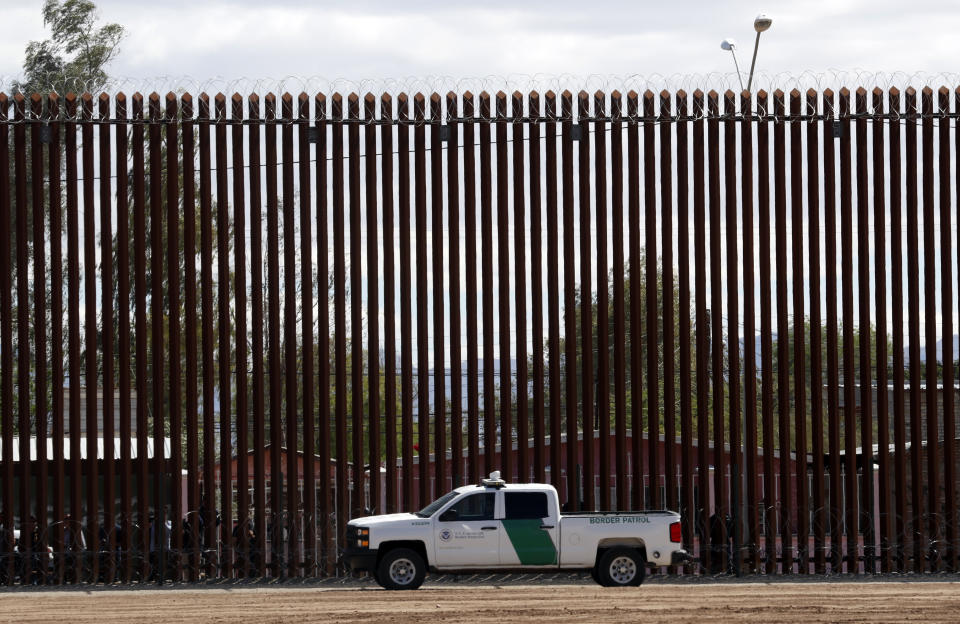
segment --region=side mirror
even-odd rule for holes
[[[453,521],[457,519],[458,513],[456,509],[452,508],[446,510],[440,515],[439,520],[444,522]]]

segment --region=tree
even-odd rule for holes
[[[44,22],[51,30],[51,38],[41,41],[31,41],[25,48],[24,79],[13,84],[23,93],[45,93],[51,91],[61,94],[89,92],[96,93],[106,85],[108,77],[106,67],[119,54],[119,45],[124,35],[124,28],[117,23],[98,24],[99,16],[95,3],[89,0],[46,0],[42,10]]]

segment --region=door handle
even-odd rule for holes
[[[547,525],[541,524],[539,528],[542,529],[553,529],[555,528],[554,525]]]
[[[485,527],[481,527],[481,530],[487,531],[490,530],[495,530],[498,528],[495,526],[483,526]]]

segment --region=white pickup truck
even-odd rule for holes
[[[689,559],[681,544],[680,514],[670,511],[561,513],[556,488],[546,484],[506,484],[496,471],[478,485],[456,488],[418,512],[371,516],[351,520],[346,527],[347,542],[342,561],[352,570],[368,570],[385,589],[417,589],[422,583],[428,569],[437,572],[493,570],[590,570],[595,581],[604,586],[637,586],[643,582],[646,567],[677,565]]]

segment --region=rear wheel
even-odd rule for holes
[[[645,572],[645,562],[638,550],[629,548],[612,548],[602,555],[597,565],[597,582],[605,587],[638,586],[643,582]]]
[[[423,583],[426,572],[426,567],[422,557],[413,550],[405,548],[397,548],[387,553],[381,560],[377,567],[375,577],[378,583],[386,589],[395,590],[404,590],[417,589]]]

